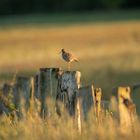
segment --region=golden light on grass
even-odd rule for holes
[[[45,120],[41,119],[39,115],[35,114],[38,113],[34,110],[36,112],[29,113],[24,115],[24,117],[20,121],[18,120],[11,122],[10,118],[6,116],[5,115],[0,117],[0,126],[1,124],[0,131],[0,138],[4,140],[8,140],[12,139],[14,140],[23,139],[27,139],[27,140],[31,139],[40,140],[38,139],[46,140],[44,139],[59,140],[65,139],[72,140],[70,139],[78,140],[82,139],[83,140],[87,139],[110,140],[114,139],[116,140],[118,139],[123,140],[128,139],[126,140],[136,139],[140,136],[139,131],[140,130],[139,121],[138,121],[134,124],[135,130],[135,132],[130,132],[129,127],[127,132],[127,129],[125,134],[123,132],[120,125],[116,118],[109,113],[106,112],[102,117],[103,117],[103,119],[102,123],[98,124],[96,121],[95,117],[93,114],[93,110],[90,111],[88,115],[88,119],[84,122],[83,120],[82,125],[82,133],[80,134],[78,133],[78,129],[76,119],[75,121],[73,117],[68,116],[67,112],[63,112],[63,114],[60,118],[55,112],[54,107],[54,101],[48,99],[47,102],[49,104],[49,108],[50,114]]]
[[[58,54],[61,48],[64,48],[77,56],[80,62],[77,64],[72,64],[72,69],[82,71],[82,79],[84,84],[92,83],[94,81],[95,85],[103,87],[104,96],[107,98],[111,95],[110,88],[119,84],[133,84],[139,82],[140,70],[139,59],[140,61],[140,21],[118,22],[94,24],[68,25],[63,27],[61,26],[41,26],[10,28],[0,30],[0,71],[1,75],[0,79],[6,81],[5,74],[3,77],[3,73],[15,72],[16,70],[19,72],[23,71],[24,72],[31,71],[36,72],[41,67],[61,67],[66,70],[67,65],[63,62]],[[15,140],[19,139],[20,140],[24,139],[28,140],[33,139],[37,140],[39,139],[44,140],[48,139],[55,140],[75,140],[95,139],[102,140],[125,140],[138,139],[140,136],[139,132],[140,130],[140,126],[139,119],[135,126],[135,134],[123,134],[119,128],[118,120],[110,115],[110,113],[104,117],[103,124],[99,125],[96,122],[92,111],[89,113],[87,122],[82,124],[82,132],[80,136],[77,130],[77,123],[65,113],[65,115],[61,118],[56,115],[54,108],[50,108],[51,115],[45,120],[40,119],[40,115],[37,115],[39,108],[37,110],[31,109],[30,113],[24,115],[28,117],[20,121],[16,120],[14,124],[12,124],[10,119],[6,116],[0,117],[0,139],[4,140],[8,140],[12,139]],[[54,107],[54,102],[48,101],[50,106]],[[35,104],[40,104],[38,100]]]
[[[12,28],[0,31],[0,45],[1,49],[0,53],[1,57],[0,67],[7,70],[7,67],[17,68],[21,69],[25,69],[25,64],[30,69],[44,65],[58,66],[62,65],[64,66],[59,57],[58,52],[61,48],[65,48],[77,55],[84,65],[91,60],[91,66],[94,70],[94,64],[100,67],[104,67],[105,63],[112,66],[113,68],[120,63],[121,59],[129,58],[130,63],[128,64],[135,66],[138,60],[140,51],[139,47],[139,36],[140,32],[139,25],[140,25],[139,21],[134,21],[132,22],[105,23],[95,24],[77,25],[67,26],[69,25],[63,27],[59,26],[48,26],[50,27],[45,26],[41,27],[37,26],[30,27]],[[115,60],[116,64],[110,62],[110,58]],[[77,67],[80,69],[81,65]],[[129,66],[124,66],[126,67],[125,70]]]

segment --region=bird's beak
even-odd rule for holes
[[[61,54],[61,51],[58,53]]]

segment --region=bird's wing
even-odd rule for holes
[[[74,60],[74,61],[79,62],[79,59],[75,57]]]
[[[67,55],[71,60],[73,57],[74,56],[70,53],[67,53]]]
[[[68,52],[68,56],[71,60],[72,59],[77,62],[79,62],[78,58],[76,58],[73,54],[69,53]]]

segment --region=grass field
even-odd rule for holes
[[[120,17],[124,17],[124,20],[113,20],[115,16],[118,17],[118,14],[109,14],[111,15],[106,14],[90,14],[86,21],[85,18],[87,13],[80,17],[78,22],[76,22],[76,14],[72,20],[72,14],[70,17],[70,24],[65,24],[64,20],[65,18],[69,19],[66,15],[59,18],[55,15],[51,17],[50,14],[47,22],[43,21],[39,24],[32,24],[32,22],[37,20],[35,17],[30,19],[29,17],[14,17],[12,21],[12,17],[1,19],[0,42],[0,54],[1,58],[0,65],[0,78],[3,83],[6,80],[12,79],[12,77],[18,70],[18,73],[33,74],[38,71],[39,67],[62,67],[63,69],[67,69],[67,65],[61,58],[59,54],[58,54],[61,48],[64,48],[74,54],[79,58],[80,62],[78,63],[73,63],[72,70],[80,70],[82,73],[82,80],[83,84],[90,84],[94,82],[95,86],[102,87],[105,92],[106,97],[110,94],[111,88],[118,85],[127,84],[134,84],[139,82],[140,68],[139,62],[140,56],[140,23],[138,15],[139,12],[135,12],[135,17],[133,12],[129,12],[128,15],[124,12]],[[94,22],[92,15],[95,17],[99,16],[101,20]],[[125,15],[130,17],[126,20]],[[108,20],[105,22],[104,18],[106,19],[108,16]],[[6,23],[3,26],[2,23]],[[135,19],[137,16],[137,20]],[[42,17],[39,18],[43,19]]]
[[[55,112],[51,110],[51,114],[47,119],[43,120],[36,114],[36,112],[29,113],[25,115],[25,118],[19,121],[15,119],[13,123],[10,119],[10,118],[5,116],[1,117],[0,122],[0,139],[3,140],[33,140],[44,140],[48,139],[55,140],[66,140],[64,139],[71,140],[93,140],[91,139],[100,140],[130,140],[135,139],[133,140],[138,140],[140,135],[139,133],[140,127],[138,122],[137,120],[134,124],[135,129],[134,130],[135,134],[134,132],[133,134],[129,128],[125,129],[125,130],[120,127],[116,119],[114,119],[108,114],[104,117],[104,121],[100,125],[97,123],[92,111],[89,114],[88,119],[86,122],[82,121],[82,131],[81,135],[78,131],[76,119],[72,118],[69,117],[68,114],[63,114],[62,118],[57,116]],[[49,104],[51,108],[51,106],[53,104]]]
[[[43,15],[31,16],[32,15],[24,16],[18,16],[0,17],[0,86],[5,82],[10,82],[13,78],[14,74],[21,75],[33,75],[38,71],[40,67],[60,67],[65,70],[67,70],[67,65],[61,58],[59,54],[62,47],[74,54],[79,58],[80,62],[72,64],[72,70],[78,70],[82,72],[82,85],[94,84],[97,87],[103,88],[103,99],[109,99],[113,87],[120,85],[132,85],[140,82],[140,15],[140,11],[136,11],[134,12],[101,13],[66,14],[56,15],[51,14],[47,16]],[[58,118],[53,111],[53,116],[44,121],[34,114],[28,114],[27,118],[19,122],[18,121],[13,124],[9,118],[5,116],[0,118],[0,140],[6,140],[10,139],[21,140],[36,140],[40,139],[44,140],[46,139],[57,140],[90,139],[104,140],[131,139],[139,139],[139,123],[137,123],[135,135],[130,134],[126,135],[122,134],[119,129],[118,124],[115,120],[112,120],[109,115],[105,117],[103,125],[97,125],[91,113],[90,118],[83,126],[84,130],[80,136],[77,132],[77,126],[72,119],[65,115],[64,118]],[[139,100],[140,95],[136,94],[136,98],[134,100],[137,104],[138,110],[140,110]],[[139,94],[139,91],[135,92]]]

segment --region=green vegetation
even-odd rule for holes
[[[140,5],[140,2],[136,0],[97,0],[58,0],[46,0],[48,1],[42,0],[19,0],[1,0],[0,3],[0,15],[19,14],[38,13],[47,13],[51,12],[55,13],[60,12],[64,12],[80,11],[84,11],[103,10],[108,10],[125,9],[135,9],[135,8],[139,9]]]
[[[79,12],[73,13],[67,13],[43,14],[38,14],[20,15],[10,16],[0,17],[0,24],[1,28],[5,27],[18,26],[20,25],[21,26],[25,25],[28,26],[36,25],[41,26],[39,25],[56,26],[61,26],[73,24],[79,24],[84,23],[86,24],[93,23],[93,22],[98,24],[100,22],[109,22],[109,21],[113,22],[118,21],[139,20],[140,18],[140,10],[136,10],[130,11],[126,10],[128,11],[118,11],[94,12],[89,12],[77,13]]]

